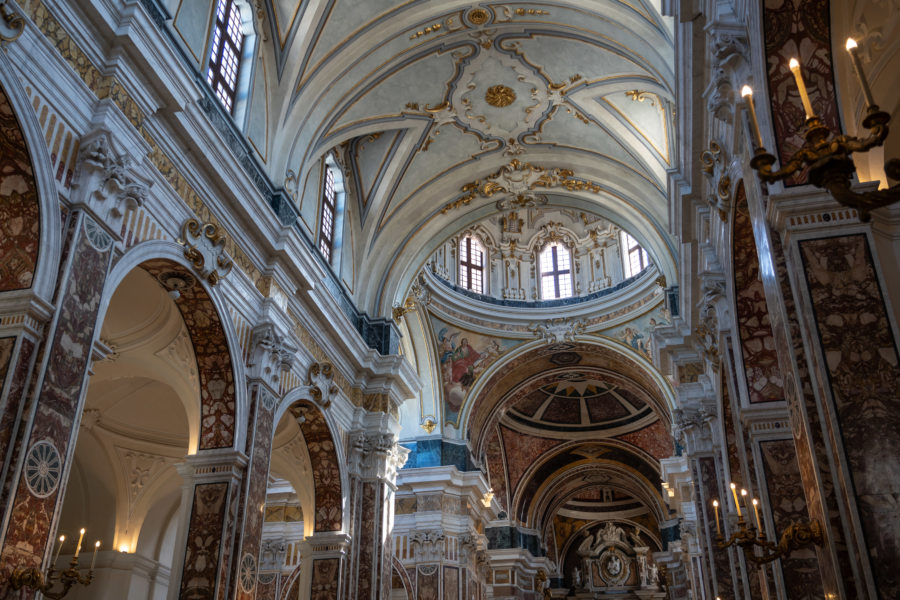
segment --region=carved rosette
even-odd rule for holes
[[[184,255],[192,264],[197,273],[211,285],[216,285],[218,281],[227,276],[233,268],[232,260],[225,250],[226,236],[219,226],[213,223],[201,223],[196,219],[190,218],[182,226],[181,237],[175,241],[184,247]]]

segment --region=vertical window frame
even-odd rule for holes
[[[476,293],[483,294],[487,294],[487,289],[485,275],[486,250],[477,237],[471,235],[467,235],[460,241],[458,250],[459,254],[459,259],[458,280],[461,287],[468,289]],[[480,255],[480,264],[473,263],[471,259],[473,250],[477,251]],[[477,274],[477,286],[473,283],[474,279],[473,274]]]
[[[546,300],[551,300],[569,298],[574,296],[572,276],[572,258],[571,251],[559,242],[553,242],[544,247],[538,255],[538,262],[540,274],[541,290],[541,299]],[[544,283],[548,281],[552,281],[554,295],[550,297],[547,293],[547,285]],[[545,257],[549,254],[550,271],[545,270]],[[560,249],[564,252],[566,260],[562,261]],[[561,261],[567,263],[566,268],[560,268]]]
[[[242,63],[242,54],[247,38],[243,31],[243,26],[241,12],[237,0],[217,0],[214,11],[212,42],[207,63],[207,82],[216,97],[226,110],[233,115],[237,102],[237,90],[240,79]],[[225,71],[231,65],[225,65],[226,49],[231,51],[234,63],[233,83],[229,83],[229,73]],[[237,43],[230,35],[234,29],[239,37]],[[236,14],[236,21],[232,16]]]
[[[337,212],[337,195],[335,183],[335,175],[327,160],[323,160],[322,182],[320,195],[321,201],[321,212],[319,222],[319,242],[318,246],[320,253],[330,265],[333,257]]]

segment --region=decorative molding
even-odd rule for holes
[[[210,222],[202,224],[196,219],[190,218],[183,223],[181,230],[181,237],[176,240],[178,244],[184,246],[184,255],[192,264],[197,273],[211,285],[215,285],[230,273],[233,267],[232,258],[225,252],[226,236],[219,226]]]
[[[24,32],[25,19],[15,10],[7,0],[0,0],[0,48],[3,44],[13,42]]]
[[[411,533],[409,538],[414,550],[416,562],[425,563],[439,562],[443,555],[443,551],[445,535],[441,529],[435,529],[433,530],[417,530]]]
[[[280,390],[281,374],[293,367],[297,347],[286,341],[286,337],[279,334],[274,324],[270,322],[263,322],[254,327],[251,332],[250,349],[247,362],[249,377],[262,380],[275,391]]]
[[[727,222],[731,207],[731,177],[726,172],[728,156],[717,141],[711,140],[708,149],[701,154],[700,160],[702,169],[710,184],[711,192],[708,198],[709,205],[716,211],[723,222]]]
[[[349,472],[353,475],[365,480],[379,479],[393,486],[396,481],[397,473],[406,462],[410,450],[398,444],[394,435],[390,433],[355,431],[350,434]]]
[[[573,342],[576,336],[585,333],[586,325],[583,319],[574,319],[570,317],[559,317],[548,319],[542,322],[537,322],[529,324],[527,328],[537,339],[541,339],[548,343]]]
[[[333,382],[334,378],[334,373],[332,364],[328,362],[323,362],[319,363],[312,363],[307,370],[307,374],[306,383],[309,387],[309,394],[313,401],[320,406],[323,410],[328,408],[331,404],[333,398],[337,395],[339,390]]]
[[[448,204],[441,210],[442,214],[469,204],[476,197],[491,198],[497,195],[504,195],[497,202],[498,211],[513,207],[521,208],[546,204],[547,200],[543,195],[535,193],[535,188],[547,189],[565,186],[567,182],[574,181],[574,172],[568,169],[556,168],[549,169],[522,162],[514,158],[510,163],[482,180],[476,180],[461,186],[463,196]]]

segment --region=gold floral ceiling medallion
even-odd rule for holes
[[[487,23],[489,19],[489,15],[487,11],[480,8],[476,8],[468,12],[466,16],[469,22],[477,26]]]
[[[488,88],[485,94],[485,100],[489,105],[500,108],[510,106],[516,99],[516,94],[510,87],[500,84]]]

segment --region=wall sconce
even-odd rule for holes
[[[816,519],[809,523],[799,522],[792,522],[783,532],[777,544],[767,540],[761,524],[758,509],[758,500],[754,498],[752,502],[755,516],[756,526],[747,523],[742,514],[735,484],[730,483],[738,518],[738,530],[726,540],[721,531],[718,500],[713,501],[717,531],[716,542],[719,548],[724,549],[737,544],[748,559],[757,564],[765,564],[790,555],[793,551],[813,544],[819,546],[824,545],[824,537],[821,524]],[[742,488],[741,496],[746,504],[747,491]]]
[[[850,155],[855,152],[867,152],[872,148],[882,145],[889,132],[890,115],[879,109],[874,100],[860,63],[855,40],[848,38],[846,47],[867,103],[867,113],[861,124],[871,133],[865,139],[844,135],[835,136],[813,112],[802,76],[799,62],[792,58],[789,65],[797,84],[806,115],[804,145],[777,171],[771,170],[777,158],[765,150],[755,111],[751,88],[745,85],[742,89],[742,96],[746,99],[753,129],[755,152],[750,164],[757,172],[759,179],[769,183],[785,179],[805,167],[809,168],[809,180],[813,185],[827,190],[841,205],[858,210],[860,221],[869,221],[869,211],[900,201],[900,184],[887,189],[865,192],[855,192],[851,190],[851,181],[855,168]],[[885,172],[891,179],[900,179],[900,159],[889,159],[885,165]]]
[[[68,568],[64,570],[57,576],[52,564],[45,573],[36,568],[16,568],[10,576],[10,586],[15,590],[26,589],[41,593],[43,597],[53,600],[59,600],[65,597],[74,585],[78,584],[87,586],[92,583],[97,553],[101,544],[99,540],[95,543],[90,568],[86,576],[82,576],[78,568],[78,558],[80,553],[82,541],[86,530],[82,527],[76,550]],[[59,543],[54,560],[54,565],[59,556],[66,538],[63,534],[59,539]],[[54,590],[58,582],[62,585],[62,589]]]

